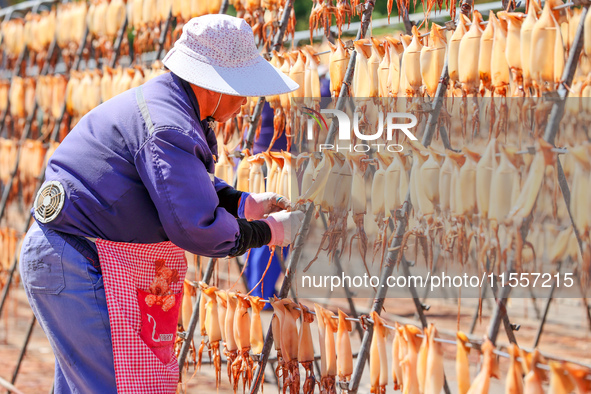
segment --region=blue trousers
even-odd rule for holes
[[[24,239],[20,260],[20,272],[25,291],[33,311],[49,340],[56,359],[54,389],[56,393],[116,393],[116,386],[110,326],[102,275],[99,267],[96,266],[54,231],[41,227],[35,222]]]
[[[250,254],[244,274],[247,278],[249,289],[252,289],[259,281],[266,268],[270,255],[270,250],[268,246],[264,246],[259,248],[254,248],[250,250]],[[261,292],[261,284],[259,284],[257,288],[253,290],[252,295],[267,299],[271,297],[275,294],[275,285],[279,276],[281,273],[281,266],[278,257],[280,248],[277,248],[274,257],[262,283],[263,291],[264,293]],[[284,261],[287,261],[287,255],[289,250],[286,246],[283,250]],[[265,308],[270,307],[268,303]]]

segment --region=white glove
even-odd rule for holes
[[[253,193],[249,194],[245,202],[244,215],[247,220],[263,219],[269,214],[287,209],[291,206],[291,202],[286,198],[278,194],[271,192],[267,192],[263,193]]]
[[[288,246],[294,241],[303,221],[305,214],[300,211],[286,212],[288,211],[282,211],[280,212],[272,213],[264,220],[269,226],[271,230],[272,236],[271,240],[268,245],[272,246],[274,245],[282,247]]]

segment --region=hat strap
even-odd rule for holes
[[[221,101],[222,95],[223,95],[221,92],[216,106],[211,116],[212,118],[213,116],[217,110]]]

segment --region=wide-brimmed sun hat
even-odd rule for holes
[[[194,18],[184,25],[181,36],[163,60],[164,65],[181,78],[193,84],[215,92],[239,96],[263,96],[276,95],[297,90],[300,86],[267,61],[260,55],[255,43],[251,27],[242,19],[222,14],[211,14]]]

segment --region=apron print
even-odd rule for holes
[[[156,336],[157,323],[155,318],[151,315],[147,313],[148,321],[153,323],[152,336],[152,340],[155,342],[168,341],[172,341],[173,339],[173,334],[160,334],[158,339]]]
[[[165,261],[161,259],[155,261],[156,269],[156,275],[149,287],[150,294],[146,296],[145,302],[150,308],[154,305],[161,305],[164,312],[169,311],[175,304],[175,297],[170,288],[171,283],[179,281],[178,271],[175,269],[172,270],[165,265]]]

